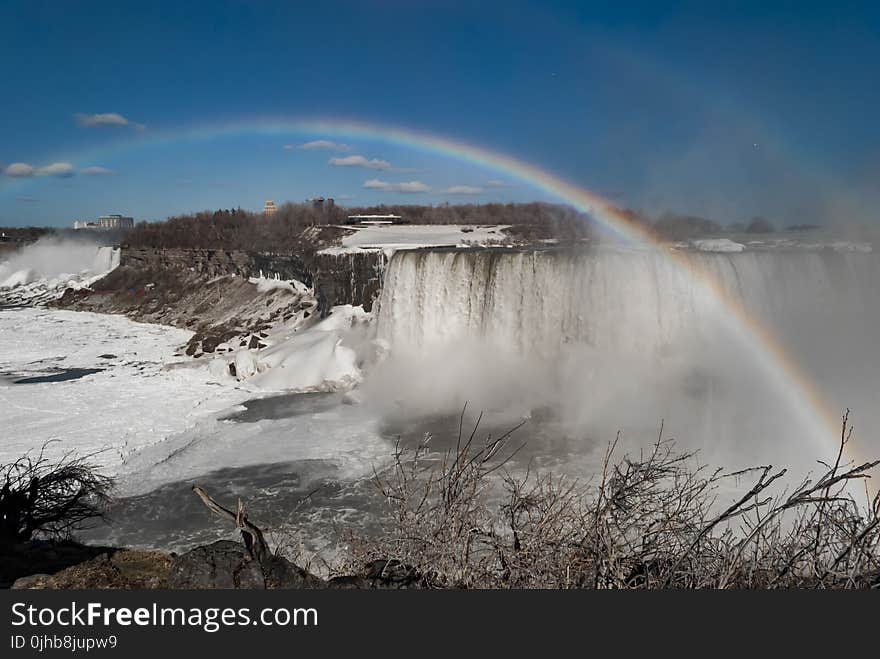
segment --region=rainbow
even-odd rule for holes
[[[624,244],[660,248],[674,265],[687,273],[697,286],[701,286],[723,306],[730,326],[750,347],[764,374],[784,396],[788,404],[801,415],[805,428],[811,428],[818,448],[832,458],[836,453],[840,436],[841,417],[832,410],[816,386],[791,357],[768,328],[746,310],[738,299],[727,292],[713,275],[699,268],[686,255],[662,244],[649,228],[634,221],[602,197],[544,170],[511,156],[457,140],[399,127],[341,119],[257,119],[206,125],[176,130],[152,132],[79,154],[75,161],[92,163],[115,154],[148,146],[170,145],[183,141],[209,140],[246,134],[272,136],[297,135],[372,140],[403,146],[474,164],[535,188],[586,213]],[[858,460],[852,443],[848,447],[848,459]]]

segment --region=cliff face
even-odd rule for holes
[[[295,279],[315,289],[321,315],[326,315],[333,306],[341,304],[363,305],[368,312],[380,289],[385,260],[384,254],[371,252],[343,255],[271,253],[215,250],[151,249],[122,249],[120,268],[137,272],[164,272],[193,273],[200,279],[207,281],[217,277],[234,274],[241,277],[278,277],[285,280]]]
[[[260,334],[278,322],[287,321],[298,314],[304,317],[327,315],[335,304],[362,305],[368,312],[380,289],[385,260],[383,254],[370,252],[343,255],[258,253],[246,251],[162,249],[122,249],[119,266],[89,289],[70,289],[50,306],[93,312],[122,314],[137,320],[191,329],[195,334],[187,348],[188,355],[213,352],[217,346],[234,339],[259,345]],[[247,279],[260,276],[285,280],[295,279],[314,289],[314,298],[273,287],[261,290]]]

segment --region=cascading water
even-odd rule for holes
[[[755,458],[791,456],[791,441],[809,445],[809,461],[833,446],[833,438],[810,442],[804,439],[822,430],[801,425],[799,412],[768,377],[742,330],[715,293],[661,251],[595,248],[587,250],[490,250],[458,251],[426,250],[397,252],[389,263],[379,307],[377,333],[395,355],[376,388],[405,407],[457,406],[468,400],[483,408],[552,406],[584,434],[606,438],[619,428],[633,435],[652,436],[663,418],[687,446],[725,450],[723,459],[753,463]],[[751,316],[770,328],[835,405],[855,408],[863,427],[874,428],[880,362],[871,347],[880,308],[878,255],[871,253],[779,249],[733,253],[687,253],[693,269],[706,273]]]
[[[75,240],[62,240],[51,237],[41,239],[11,254],[8,259],[0,263],[0,304],[36,304],[45,302],[62,294],[66,288],[82,286],[106,274],[120,264],[120,249],[116,247],[99,245],[89,241]]]

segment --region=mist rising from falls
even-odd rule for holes
[[[551,408],[569,431],[604,443],[619,429],[640,445],[655,437],[661,418],[680,441],[726,463],[747,464],[772,458],[793,466],[793,458],[828,457],[834,438],[816,437],[822,430],[804,425],[804,415],[766,371],[752,340],[710,290],[661,252],[595,249],[587,251],[412,251],[395,253],[386,271],[377,324],[377,335],[390,345],[392,356],[370,379],[374,399],[399,410],[453,410],[468,401],[473,408],[530,414],[537,408]],[[880,365],[873,346],[880,309],[878,256],[870,253],[838,253],[831,250],[782,250],[733,253],[689,253],[688,258],[779,337],[790,353],[819,384],[833,405],[854,407],[858,424],[868,436],[875,426]]]
[[[34,283],[39,280],[50,280],[76,277],[86,277],[108,272],[119,265],[119,249],[107,246],[99,245],[89,240],[75,240],[44,237],[14,253],[0,263],[0,287],[11,288],[18,285]]]

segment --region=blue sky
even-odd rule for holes
[[[180,212],[231,206],[259,209],[265,199],[298,201],[316,195],[334,196],[345,204],[519,201],[548,198],[526,183],[501,180],[496,172],[448,157],[385,142],[312,134],[272,135],[246,130],[205,137],[161,140],[170,131],[184,136],[207,125],[256,122],[261,118],[345,118],[411,128],[507,153],[628,206],[656,215],[667,210],[707,215],[729,223],[762,214],[780,223],[856,221],[880,223],[880,134],[880,10],[875,3],[710,3],[470,2],[398,1],[305,3],[256,1],[144,2],[6,0],[0,7],[0,166],[0,224],[69,224],[73,219],[117,211],[153,220]],[[321,138],[345,143],[336,149],[303,149],[298,146]],[[330,165],[331,158],[354,158],[350,166]]]

